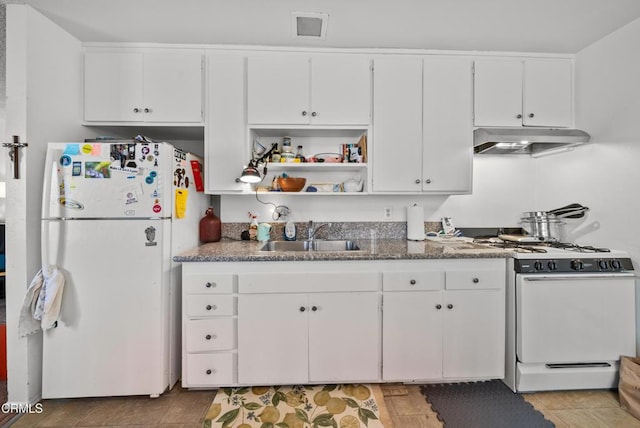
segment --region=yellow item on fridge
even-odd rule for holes
[[[175,189],[175,210],[176,218],[184,218],[186,214],[188,191],[187,189]]]

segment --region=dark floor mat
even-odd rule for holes
[[[518,394],[514,393],[500,381],[424,385],[420,389],[428,402],[447,428],[551,428],[555,425],[544,418],[543,414],[536,410]]]

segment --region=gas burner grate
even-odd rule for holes
[[[565,250],[583,253],[595,253],[610,252],[611,250],[607,248],[598,247],[590,246],[585,246],[572,243],[553,242],[548,245],[552,247]]]
[[[541,247],[545,244],[543,243],[527,244],[518,242],[510,241],[494,240],[497,238],[489,238],[487,239],[478,238],[474,239],[475,244],[476,243],[488,245],[495,248],[504,249],[511,249],[517,252],[526,253],[547,253],[547,250]]]

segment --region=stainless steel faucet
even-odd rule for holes
[[[330,225],[330,223],[324,223],[319,226],[316,227],[315,223],[311,220],[309,220],[307,228],[307,232],[308,240],[312,242],[315,238],[316,233],[322,228],[326,226]]]

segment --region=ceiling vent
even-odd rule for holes
[[[328,14],[324,13],[302,12],[292,12],[292,34],[294,38],[317,39],[325,40],[326,36],[326,30],[328,18]]]

